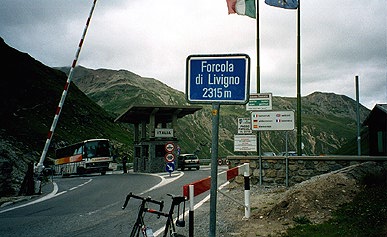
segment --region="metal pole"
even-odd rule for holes
[[[259,4],[259,0],[257,0],[256,3],[256,18],[257,40],[256,44],[257,54],[257,76],[256,74],[257,79],[256,90],[259,95],[260,91],[260,29]],[[257,154],[260,160],[260,169],[261,171],[261,166],[262,162],[261,157],[261,132],[259,131],[257,131],[257,137],[258,141]],[[260,185],[262,185],[262,172],[260,171]]]
[[[216,214],[217,194],[217,181],[218,165],[217,161],[218,157],[218,145],[219,123],[219,117],[220,103],[212,103],[212,137],[211,170],[211,178],[210,201],[210,220],[209,233],[209,237],[216,237]]]
[[[263,181],[262,183],[263,174],[262,159],[262,155],[260,151],[260,150],[258,151],[259,161],[259,184],[262,185]],[[261,141],[259,138],[259,148],[261,147]],[[259,135],[259,132],[258,133]]]
[[[289,185],[288,176],[289,176],[288,169],[288,131],[286,131],[286,150],[285,148],[286,152],[285,161],[286,177],[286,187],[290,186]]]
[[[297,152],[300,157],[302,154],[302,149],[301,144],[302,140],[301,129],[301,78],[301,62],[300,57],[301,59],[300,53],[301,48],[300,50],[301,45],[300,41],[300,0],[298,0],[297,19]]]
[[[257,0],[256,3],[256,18],[257,40],[256,44],[257,54],[257,76],[256,74],[257,80],[257,89],[257,93],[260,93],[260,29],[259,12],[259,0]]]
[[[355,80],[356,94],[356,106],[357,124],[357,142],[358,152],[358,156],[361,156],[361,143],[360,126],[360,119],[359,102],[359,80],[358,76],[355,76]]]
[[[55,129],[66,98],[69,87],[72,79],[73,71],[77,63],[84,40],[86,35],[91,18],[96,4],[97,0],[94,0],[93,4],[88,17],[79,45],[69,73],[65,86],[63,91],[62,96],[56,111],[53,121],[52,125],[48,134],[46,142],[42,153],[39,162],[35,168],[35,171],[39,174],[41,173],[44,168],[44,167],[43,163],[47,154],[51,141]]]

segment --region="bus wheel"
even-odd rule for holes
[[[101,175],[105,175],[106,173],[106,171],[101,171]]]
[[[82,167],[78,167],[77,172],[79,175],[84,175],[86,173],[84,168]]]

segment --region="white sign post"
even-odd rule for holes
[[[173,129],[161,128],[156,128],[155,131],[155,137],[164,138],[168,138],[173,137],[174,133],[173,135]]]
[[[246,105],[246,110],[249,111],[263,111],[263,110],[267,111],[272,110],[272,93],[260,93],[258,94],[250,94],[249,101]]]
[[[287,131],[294,130],[295,126],[294,113],[294,111],[264,111],[260,112],[251,112],[252,129],[258,131]]]
[[[256,135],[234,135],[234,151],[241,151],[245,152],[250,151],[257,151],[257,139]]]
[[[238,134],[250,134],[252,133],[251,124],[251,119],[249,118],[238,118]]]

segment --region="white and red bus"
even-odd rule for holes
[[[93,139],[89,140],[86,140],[75,144],[60,148],[56,150],[55,167],[55,173],[64,175],[62,176],[67,176],[73,174],[100,173],[103,175],[106,174],[106,171],[111,170],[110,166],[113,161],[110,143],[108,139]]]

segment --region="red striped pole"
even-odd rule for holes
[[[39,174],[43,171],[44,167],[43,163],[47,154],[48,149],[50,145],[52,137],[58,121],[59,119],[60,114],[64,104],[70,84],[72,79],[73,71],[77,63],[83,43],[86,35],[91,18],[97,1],[98,0],[94,0],[83,33],[74,59],[65,85],[59,104],[56,110],[52,125],[51,126],[50,130],[48,133],[47,139],[42,153],[39,162],[35,168],[35,172]]]

